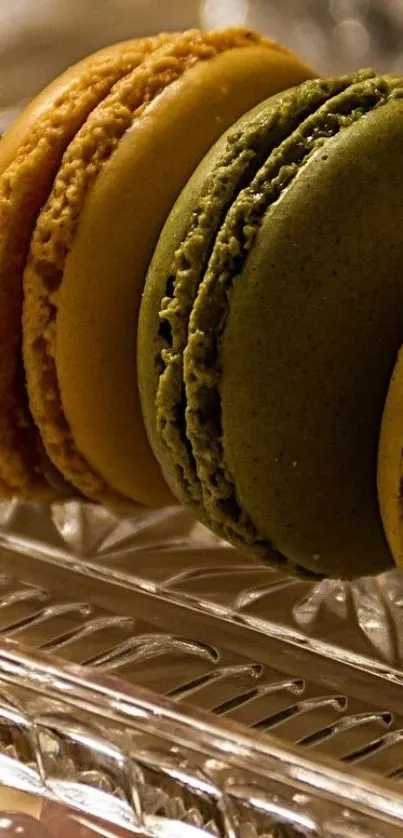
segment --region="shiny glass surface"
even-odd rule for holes
[[[402,577],[398,571],[349,583],[335,580],[313,584],[280,574],[222,543],[178,507],[152,512],[133,509],[118,516],[97,507],[72,503],[50,508],[14,503],[0,506],[0,635],[0,782],[83,811],[88,818],[100,816],[117,827],[152,835],[216,835],[230,837],[322,835],[393,836],[403,825],[401,782],[403,776],[402,649]]]

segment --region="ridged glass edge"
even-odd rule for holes
[[[310,759],[302,749],[284,746],[273,738],[248,732],[232,723],[217,721],[208,714],[176,706],[174,702],[134,687],[122,681],[71,665],[67,666],[46,655],[34,653],[9,640],[0,641],[0,781],[74,806],[90,814],[98,814],[100,805],[107,821],[136,830],[150,830],[150,821],[157,813],[167,824],[177,818],[205,834],[234,838],[241,835],[262,836],[281,826],[285,836],[350,836],[387,838],[400,835],[403,824],[403,798],[385,782],[375,780],[334,762]]]

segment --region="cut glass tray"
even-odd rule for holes
[[[156,512],[133,510],[118,517],[101,508],[73,503],[48,508],[11,502],[0,507],[0,782],[30,793],[54,807],[56,800],[90,817],[98,816],[110,823],[109,836],[123,829],[151,836],[194,838],[211,835],[229,838],[296,838],[310,836],[362,838],[400,835],[403,828],[403,577],[398,571],[348,584],[330,580],[317,584],[296,580],[259,564],[212,536],[178,507]]]

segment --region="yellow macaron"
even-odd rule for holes
[[[117,83],[89,115],[70,142],[59,165],[50,194],[37,217],[24,272],[23,344],[30,408],[48,455],[62,475],[84,495],[99,502],[114,503],[127,499],[154,506],[169,502],[172,498],[150,448],[144,428],[136,382],[136,339],[137,317],[146,272],[160,232],[173,203],[202,157],[227,127],[258,102],[272,94],[314,75],[294,54],[249,30],[234,29],[211,33],[194,30],[177,35],[145,53],[143,60]]]
[[[141,63],[147,53],[170,40],[171,36],[165,35],[122,44],[103,50],[69,69],[28,106],[0,142],[0,388],[0,497],[12,495],[38,499],[52,497],[54,492],[45,475],[48,471],[42,445],[28,406],[21,352],[22,279],[32,234],[40,211],[52,189],[53,182],[67,147],[91,112],[108,94],[116,83]]]

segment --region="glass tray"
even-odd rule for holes
[[[47,509],[15,502],[0,506],[0,783],[22,790],[55,807],[55,801],[111,824],[99,834],[120,835],[127,831],[164,838],[219,836],[226,838],[320,838],[386,838],[403,834],[403,575],[396,571],[348,584],[332,580],[316,584],[296,580],[261,565],[215,538],[177,507],[155,512],[132,510],[118,517],[102,508],[70,503]]]

